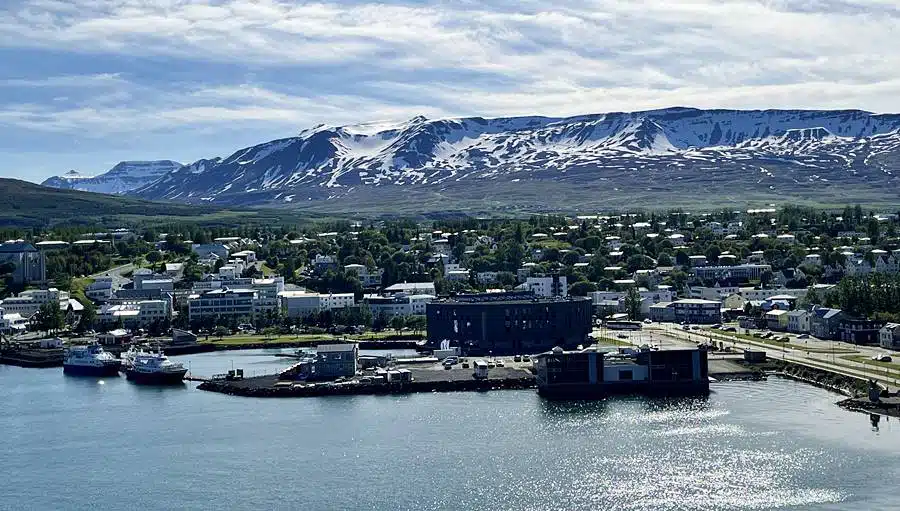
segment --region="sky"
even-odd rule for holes
[[[171,159],[183,162],[230,154],[240,148],[296,134],[310,126],[425,117],[538,115],[559,116],[680,106],[710,108],[856,108],[878,112],[900,112],[900,3],[895,0],[658,0],[443,0],[307,3],[273,0],[3,0],[0,4],[0,176],[37,181],[74,169],[95,176],[123,160]]]

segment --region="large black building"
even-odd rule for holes
[[[537,297],[531,293],[514,292],[462,295],[426,304],[428,340],[430,345],[437,346],[444,340],[449,340],[453,346],[459,346],[465,355],[500,355],[541,353],[557,346],[568,350],[586,342],[592,328],[592,304],[590,299],[582,297],[550,298]]]

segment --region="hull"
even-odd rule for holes
[[[108,365],[97,366],[81,365],[64,365],[64,374],[80,376],[92,376],[96,377],[115,376],[119,375],[119,364],[110,364]]]
[[[172,385],[182,383],[187,370],[166,373],[160,372],[139,372],[129,368],[125,370],[127,379],[136,383],[151,385]]]

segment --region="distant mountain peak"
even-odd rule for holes
[[[117,164],[107,172],[93,177],[84,175],[74,170],[70,170],[61,176],[55,176],[47,179],[41,185],[50,187],[88,191],[111,194],[123,194],[148,184],[159,179],[166,174],[181,167],[183,164],[170,160],[159,160],[155,161],[124,161]]]

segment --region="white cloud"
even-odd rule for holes
[[[611,0],[545,2],[490,0],[482,2],[304,3],[270,0],[225,0],[205,3],[176,0],[23,0],[0,8],[0,48],[50,50],[85,55],[155,59],[159,81],[119,74],[7,79],[0,87],[82,87],[103,84],[103,93],[75,102],[51,101],[0,106],[0,123],[34,130],[86,132],[95,135],[193,125],[273,123],[295,131],[317,122],[337,123],[416,115],[495,115],[528,114],[563,115],[614,110],[632,110],[675,105],[748,108],[863,108],[881,111],[895,110],[900,78],[900,54],[895,52],[900,16],[895,1],[811,0],[705,0],[654,2]],[[247,72],[268,71],[269,77],[259,81],[218,71],[202,79],[170,84],[159,56],[185,65],[214,63]],[[281,81],[270,77],[281,72],[291,75]]]

